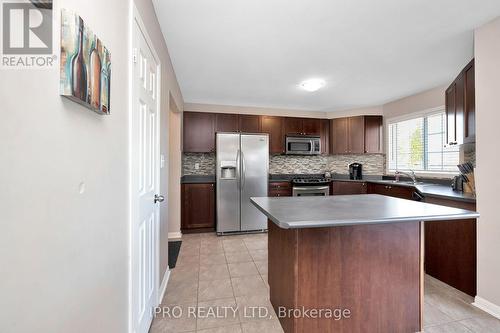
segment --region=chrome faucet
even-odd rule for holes
[[[405,175],[411,178],[413,182],[413,184],[417,184],[417,181],[416,176],[414,171],[410,169],[409,172],[405,172],[399,171],[397,170],[395,173],[396,182],[399,182],[400,175]]]

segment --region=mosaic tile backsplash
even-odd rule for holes
[[[385,171],[385,155],[381,154],[363,154],[357,155],[331,155],[309,156],[277,155],[271,155],[269,169],[270,174],[318,174],[326,171],[330,171],[334,173],[348,174],[348,164],[356,162],[363,164],[363,173],[367,175],[383,175]],[[183,175],[211,175],[215,174],[215,153],[185,153],[183,156]],[[199,169],[194,169],[197,162],[199,165]]]

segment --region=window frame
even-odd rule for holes
[[[390,169],[390,144],[389,140],[390,134],[390,124],[423,117],[427,117],[441,113],[446,111],[445,105],[443,105],[438,107],[410,113],[399,116],[392,117],[386,119],[384,127],[385,140],[386,162],[385,170],[387,175],[395,175],[396,170]],[[415,173],[417,176],[429,178],[450,178],[450,179],[459,174],[458,168],[457,171],[421,171],[415,170]],[[461,154],[461,150],[459,148],[459,155]]]

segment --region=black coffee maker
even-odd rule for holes
[[[362,178],[362,164],[358,163],[353,163],[349,165],[349,175],[351,180],[361,180]]]

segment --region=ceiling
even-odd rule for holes
[[[153,0],[185,102],[230,105],[282,108],[323,111],[337,111],[381,104],[451,82],[461,69],[473,56],[473,29],[500,15],[500,0],[377,0],[204,0]],[[303,80],[316,77],[323,78],[327,83],[323,89],[312,93],[299,89],[298,84]]]

